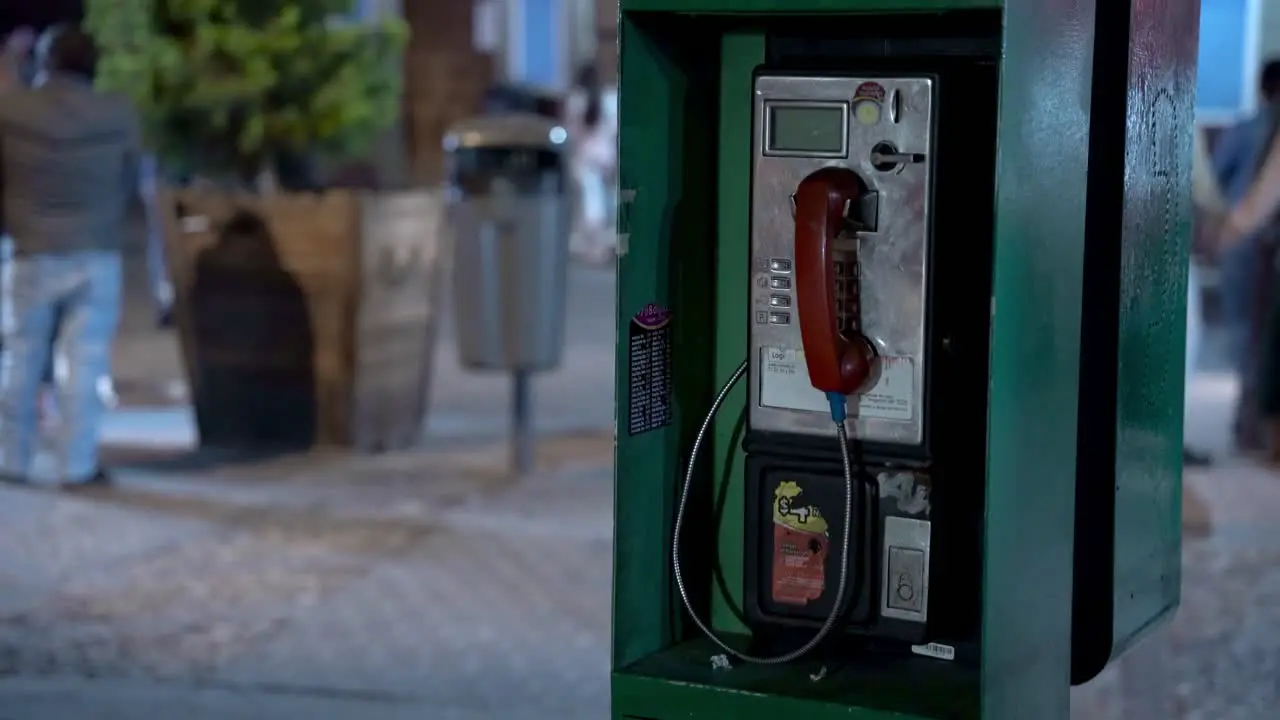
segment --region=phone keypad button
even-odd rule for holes
[[[771,277],[769,283],[770,288],[777,290],[791,290],[791,282],[790,278],[784,277]]]
[[[790,296],[784,295],[771,295],[769,303],[772,307],[787,308],[791,307],[791,300]]]
[[[785,312],[771,312],[769,315],[769,323],[777,325],[790,325],[790,314]]]
[[[774,258],[769,261],[770,271],[780,273],[789,273],[792,269],[792,260],[785,258]]]

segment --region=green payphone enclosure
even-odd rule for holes
[[[1066,31],[1099,23],[1091,3],[970,0],[793,0],[623,0],[620,17],[621,93],[618,402],[614,625],[614,717],[620,718],[764,717],[781,711],[812,713],[812,717],[1065,717],[1070,663],[1075,479],[1082,334],[1090,329],[1080,309],[1088,280],[1084,245],[1091,110],[1092,77],[1093,34]],[[805,680],[813,668],[736,667],[730,675],[709,672],[710,649],[682,619],[669,568],[672,519],[690,444],[716,392],[747,355],[752,74],[766,59],[769,16],[824,13],[937,11],[989,12],[1003,43],[993,300],[990,395],[988,447],[982,667],[970,677],[961,672],[923,679],[886,677],[817,686]],[[1169,240],[1189,235],[1189,205],[1175,203],[1157,209],[1169,231],[1158,233],[1143,224],[1144,209],[1125,199],[1123,215],[1130,251],[1117,254],[1117,353],[1141,358],[1141,366],[1116,360],[1118,395],[1115,465],[1116,479],[1134,481],[1117,493],[1115,583],[1128,600],[1114,611],[1118,646],[1177,608],[1180,484],[1176,479],[1181,433],[1181,386],[1168,381],[1184,338],[1179,293],[1185,286],[1185,250],[1171,253]],[[703,454],[694,506],[705,508],[686,533],[685,560],[718,631],[741,634],[743,491],[746,385],[730,393]],[[1176,43],[1166,60],[1177,70],[1157,79],[1168,88],[1139,98],[1153,108],[1166,102],[1167,123],[1156,129],[1120,128],[1130,151],[1113,171],[1121,179],[1134,163],[1158,163],[1172,188],[1189,184],[1189,105],[1194,63]],[[623,422],[631,410],[629,329],[647,308],[669,322],[669,415],[633,433]],[[1148,17],[1151,32],[1194,40],[1195,32]],[[1119,95],[1136,82],[1120,67],[1110,83]],[[1118,526],[1135,516],[1139,531]],[[1125,57],[1134,30],[1125,25]],[[1134,156],[1135,144],[1157,147]],[[1120,181],[1125,197],[1139,190]],[[1152,132],[1170,135],[1157,144]]]

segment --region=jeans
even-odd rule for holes
[[[1256,365],[1252,349],[1257,299],[1259,268],[1263,253],[1256,238],[1251,238],[1226,251],[1221,260],[1223,310],[1227,327],[1230,356],[1235,369],[1242,378],[1248,376],[1252,367]]]
[[[0,320],[3,345],[0,349],[0,472],[11,477],[27,477],[31,471],[39,437],[38,407],[41,379],[53,350],[50,337],[55,335],[67,362],[67,377],[58,385],[60,419],[52,445],[57,479],[61,482],[75,482],[89,478],[97,470],[99,435],[105,409],[99,387],[100,379],[110,375],[112,345],[120,319],[122,286],[122,260],[119,253],[108,251],[81,251],[72,253],[16,256],[7,264],[3,279],[3,315]]]
[[[1199,272],[1194,260],[1189,265],[1189,272],[1187,298],[1187,318],[1185,370],[1186,374],[1185,380],[1186,386],[1190,387],[1199,357],[1203,326],[1202,303],[1202,289],[1199,282]]]

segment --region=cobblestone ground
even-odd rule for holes
[[[511,718],[607,718],[611,478],[608,469],[611,435],[563,439],[544,443],[541,474],[514,485],[504,477],[502,447],[485,452],[286,461],[174,474],[128,472],[120,490],[78,499],[35,490],[0,490],[5,516],[27,521],[0,528],[4,558],[0,597],[0,719],[31,720],[47,717],[137,717],[143,705],[196,717],[313,717],[319,709],[352,717]]]

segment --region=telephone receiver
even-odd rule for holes
[[[793,197],[795,230],[794,243],[796,308],[809,378],[815,388],[825,393],[846,396],[862,390],[872,375],[877,354],[870,340],[858,331],[841,332],[837,302],[837,276],[834,256],[836,239],[849,227],[851,209],[858,207],[865,186],[851,169],[825,166],[809,175],[800,182]],[[849,299],[860,307],[860,299],[855,295]]]

